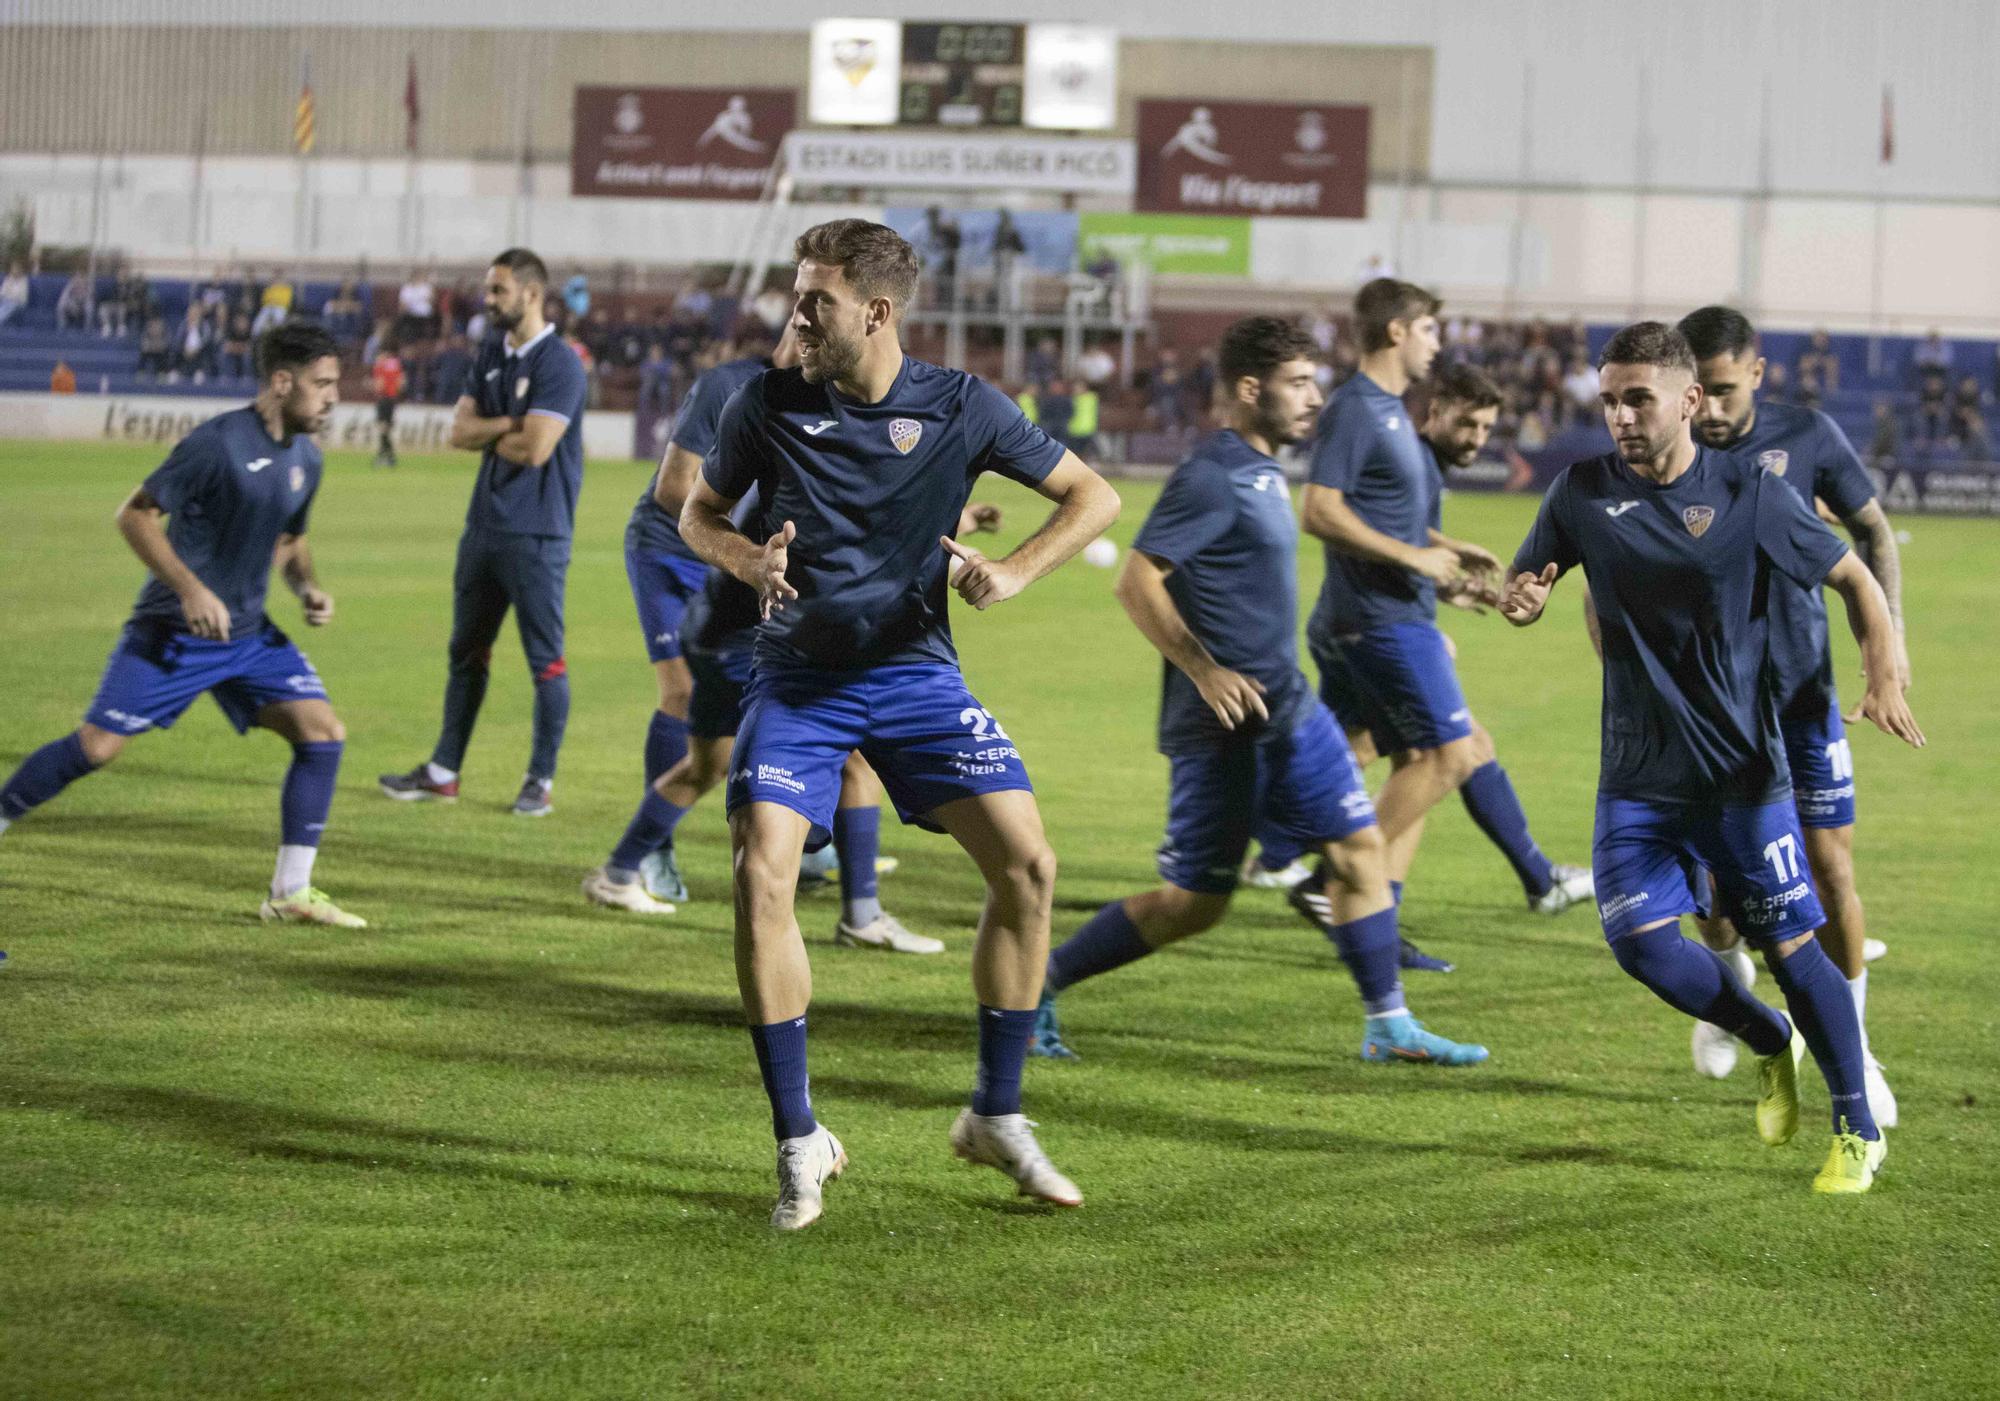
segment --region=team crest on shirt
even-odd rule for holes
[[[891,421],[888,427],[892,443],[899,453],[906,455],[916,446],[921,437],[923,429],[920,422],[906,418],[898,418]]]
[[[1761,470],[1784,478],[1788,467],[1788,452],[1784,450],[1769,450],[1760,453],[1755,461]]]
[[[304,467],[296,463],[290,466],[289,475],[290,490],[295,494],[303,490],[306,483],[306,473]]]
[[[1682,513],[1684,522],[1691,535],[1698,538],[1704,534],[1713,522],[1715,512],[1713,508],[1704,505],[1686,507]]]

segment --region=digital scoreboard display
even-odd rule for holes
[[[899,124],[971,128],[1018,127],[1023,121],[1027,25],[1009,24],[905,22],[902,26]]]

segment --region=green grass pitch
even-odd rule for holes
[[[1891,954],[1874,968],[1872,1033],[1902,1102],[1885,1175],[1867,1198],[1829,1201],[1807,1190],[1828,1142],[1816,1075],[1799,1139],[1773,1152],[1753,1135],[1749,1059],[1727,1083],[1692,1074],[1687,1024],[1617,970],[1587,909],[1541,921],[1455,803],[1437,814],[1408,894],[1407,928],[1461,971],[1409,978],[1413,1006],[1438,1029],[1492,1046],[1489,1065],[1457,1073],[1360,1064],[1356,995],[1330,950],[1267,894],[1247,891],[1218,931],[1065,997],[1079,1064],[1030,1064],[1026,1107],[1089,1203],[1060,1215],[1017,1205],[1003,1177],[952,1162],[944,1138],[973,1066],[967,954],[980,888],[946,841],[889,824],[888,908],[951,946],[942,958],[902,960],[832,948],[833,900],[801,903],[816,972],[815,1103],[855,1160],[810,1232],[774,1237],[770,1127],[732,982],[724,826],[713,796],[681,829],[694,904],[657,923],[588,908],[576,884],[613,842],[636,799],[652,685],[621,563],[622,528],[645,468],[590,466],[567,603],[575,702],[552,819],[506,815],[528,749],[529,681],[510,630],[455,807],[392,805],[372,778],[425,756],[439,718],[452,553],[473,471],[467,455],[416,459],[394,474],[333,458],[311,537],[339,617],[310,634],[280,589],[272,611],[311,651],[352,734],[319,882],[374,924],[359,935],[260,926],[285,751],[267,734],[238,741],[209,702],[0,838],[0,1397],[1294,1396],[1331,1397],[1974,1397],[2000,1391],[2000,1223],[1992,786],[2000,619],[1985,583],[1996,540],[1990,523],[1912,518],[1905,553],[1922,754],[1858,731],[1863,893]],[[1148,886],[1164,808],[1164,763],[1151,751],[1158,664],[1111,600],[1108,574],[1077,562],[957,632],[972,686],[1026,753],[1060,860],[1058,938],[1104,901]],[[141,577],[110,519],[156,449],[0,444],[0,767],[74,725]],[[1599,685],[1569,585],[1536,630],[1450,613],[1467,687],[1553,856],[1587,860]],[[1510,553],[1534,503],[1458,496],[1446,527]],[[987,479],[1017,540],[1041,514],[1034,497]],[[1128,542],[1153,492],[1131,484],[1116,539]]]

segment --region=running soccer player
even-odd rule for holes
[[[488,685],[492,646],[511,606],[534,683],[533,742],[526,774],[511,810],[517,816],[540,817],[552,811],[552,785],[570,702],[564,643],[563,597],[583,465],[582,430],[588,378],[579,358],[544,315],[548,273],[541,259],[526,249],[510,248],[496,257],[486,276],[484,303],[489,323],[500,332],[483,343],[455,407],[450,445],[481,453],[481,463],[457,554],[449,664],[442,728],[431,758],[404,773],[379,776],[384,795],[401,801],[456,800],[463,759]]]
[[[1834,678],[1826,605],[1820,590],[1785,586],[1772,594],[1771,661],[1784,740],[1810,869],[1828,917],[1818,938],[1849,981],[1861,1025],[1870,1107],[1882,1128],[1897,1126],[1897,1103],[1870,1045],[1866,1026],[1867,958],[1882,948],[1868,937],[1853,867],[1855,780],[1845,721]],[[1866,470],[1842,430],[1824,412],[1756,398],[1765,370],[1755,329],[1741,314],[1727,307],[1708,305],[1678,323],[1695,354],[1704,398],[1694,426],[1705,443],[1744,456],[1800,493],[1809,505],[1822,501],[1850,533],[1888,601],[1902,686],[1907,689],[1910,675],[1901,608],[1901,567],[1894,531]],[[1697,1069],[1718,1079],[1727,1075],[1736,1061],[1736,1042],[1717,1026],[1697,1023],[1692,1049]],[[1703,937],[1721,952],[1741,948],[1737,933],[1720,919],[1702,922]]]
[[[1276,450],[1308,436],[1323,400],[1315,378],[1315,342],[1289,320],[1255,316],[1233,323],[1219,343],[1219,368],[1231,426],[1206,438],[1173,473],[1135,540],[1117,581],[1117,596],[1134,624],[1164,658],[1158,741],[1171,772],[1167,834],[1157,856],[1161,887],[1105,906],[1048,957],[1032,1052],[1070,1059],[1053,1006],[1058,992],[1214,927],[1228,908],[1253,830],[1258,824],[1324,856],[1328,933],[1360,989],[1365,1016],[1360,1055],[1366,1061],[1471,1065],[1488,1059],[1485,1047],[1456,1043],[1423,1029],[1407,1008],[1398,972],[1397,910],[1385,876],[1383,840],[1357,764],[1326,706],[1317,699],[1297,663],[1297,528]]]
[[[1602,353],[1600,401],[1618,451],[1568,467],[1552,485],[1516,558],[1501,611],[1517,627],[1537,620],[1559,575],[1581,564],[1596,602],[1604,656],[1602,755],[1593,855],[1601,921],[1619,965],[1670,1005],[1745,1039],[1759,1056],[1758,1133],[1772,1147],[1788,1142],[1798,1126],[1797,1064],[1810,1045],[1831,1094],[1834,1140],[1813,1187],[1820,1192],[1866,1192],[1886,1153],[1886,1141],[1868,1106],[1859,1022],[1847,984],[1812,934],[1826,919],[1801,859],[1802,838],[1774,693],[1766,685],[1771,626],[1764,601],[1784,585],[1840,592],[1865,660],[1868,686],[1859,711],[1885,731],[1918,746],[1924,739],[1903,698],[1891,616],[1879,585],[1794,491],[1747,458],[1696,445],[1690,429],[1703,401],[1693,352],[1679,331],[1653,321],[1620,330]],[[1696,865],[1712,872],[1720,906],[1747,940],[1764,949],[1791,1019],[1751,996],[1718,955],[1679,934],[1678,918],[1699,906],[1690,878]]]
[[[394,418],[405,388],[405,370],[396,347],[393,343],[384,345],[369,368],[375,396],[375,411],[378,428],[378,446],[370,467],[394,468],[399,464],[394,444]]]
[[[1393,769],[1377,798],[1391,891],[1399,902],[1428,810],[1479,775],[1478,791],[1514,845],[1533,845],[1503,770],[1487,770],[1447,643],[1435,620],[1438,591],[1497,585],[1498,559],[1487,550],[1438,530],[1441,475],[1402,402],[1402,393],[1427,374],[1439,350],[1438,298],[1415,284],[1380,277],[1363,286],[1355,301],[1355,325],[1362,352],[1357,372],[1336,391],[1321,420],[1302,506],[1303,529],[1325,542],[1326,573],[1306,634],[1322,677],[1322,695],[1351,731],[1369,730],[1379,751],[1392,757]],[[1557,881],[1552,870],[1534,873],[1548,884],[1528,901],[1559,907],[1589,895],[1587,879],[1574,872]],[[1295,888],[1294,908],[1325,927],[1304,886]],[[1408,946],[1408,965],[1448,971],[1450,965]]]
[[[339,348],[315,323],[291,322],[268,331],[255,343],[260,389],[253,404],[209,419],[184,438],[120,508],[115,521],[126,543],[151,572],[110,656],[98,690],[78,730],[29,754],[0,790],[0,832],[73,782],[112,762],[138,734],[170,727],[206,691],[240,734],[261,726],[289,742],[293,756],[280,793],[281,843],[262,919],[360,928],[366,925],[311,884],[314,864],[333,798],[346,733],[310,660],[266,614],[264,604],[274,563],[301,604],[307,626],[324,626],[334,616],[334,600],[319,583],[305,535],[322,472],[322,455],[312,436],[326,427],[338,397]]]
[[[809,228],[795,243],[799,368],[765,373],[734,395],[682,518],[682,534],[699,555],[758,592],[764,617],[726,793],[734,849],[737,974],[779,1141],[776,1228],[798,1229],[820,1216],[823,1184],[847,1166],[844,1148],[815,1118],[808,1094],[805,1033],[811,974],[792,908],[801,849],[828,841],[845,757],[858,748],[878,772],[904,820],[950,833],[975,861],[989,888],[971,964],[979,1009],[977,1086],[949,1136],[958,1156],[1005,1170],[1026,1194],[1057,1205],[1080,1205],[1081,1193],[1045,1157],[1020,1109],[1020,1079],[1046,957],[1055,865],[1019,751],[961,678],[946,616],[947,558],[961,561],[949,587],[980,610],[1004,602],[1082,549],[1117,517],[1113,488],[1033,424],[1001,392],[970,376],[905,357],[897,328],[916,291],[919,264],[911,246],[886,226],[847,218]],[[1009,475],[1057,504],[1047,523],[1004,558],[990,559],[950,537],[978,473]],[[729,524],[729,512],[754,486],[766,540],[748,539]]]
[[[1491,738],[1476,718],[1470,718],[1473,769],[1457,790],[1469,816],[1512,866],[1532,912],[1553,916],[1591,898],[1592,887],[1589,869],[1552,862],[1535,843],[1523,808]],[[1467,466],[1479,456],[1497,419],[1502,394],[1490,377],[1472,366],[1451,365],[1435,378],[1419,439],[1428,457],[1428,529],[1433,539],[1441,539],[1441,508],[1445,468]],[[1364,771],[1383,752],[1399,767],[1411,761],[1392,747],[1400,740],[1399,713],[1388,710],[1365,675],[1355,673],[1342,647],[1321,645],[1314,650],[1323,696],[1341,723]],[[1439,589],[1439,600],[1479,613],[1498,601],[1497,584],[1463,575],[1454,587]],[[1420,841],[1427,817],[1419,814],[1406,832],[1392,876],[1403,879]],[[1453,965],[1422,952],[1404,939],[1403,966],[1449,972]],[[1293,901],[1318,922],[1327,914],[1316,882],[1297,890]],[[1455,651],[1448,636],[1439,633],[1447,666],[1455,668]],[[1266,865],[1286,853],[1282,846],[1264,855]]]

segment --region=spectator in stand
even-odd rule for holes
[[[178,335],[178,357],[176,368],[168,374],[169,383],[176,381],[185,373],[199,386],[215,371],[216,343],[212,327],[201,304],[195,303],[187,307]]]
[[[227,311],[221,345],[220,375],[231,380],[245,380],[254,378],[255,372],[253,353],[254,332],[252,319],[243,307],[237,306]]]
[[[1026,358],[1025,371],[1028,384],[1039,387],[1046,385],[1054,378],[1060,368],[1059,361],[1058,342],[1052,337],[1043,337],[1032,346]]]
[[[673,391],[676,378],[676,367],[668,357],[664,345],[656,341],[647,346],[646,355],[639,368],[637,412],[642,419],[648,416],[662,417],[672,412],[674,402]]]
[[[147,317],[140,337],[138,371],[142,378],[157,379],[172,372],[172,346],[170,334],[164,318],[156,314]]]
[[[1028,251],[1025,239],[1008,210],[1003,208],[999,211],[993,238],[994,270],[994,306],[1013,305],[1011,293],[1019,260]]]
[[[5,278],[0,280],[0,326],[4,326],[18,316],[27,306],[30,295],[30,283],[25,267],[17,261],[12,263]]]
[[[88,330],[93,314],[93,289],[91,280],[81,268],[72,273],[59,294],[56,310],[58,328],[65,330]]]
[[[1549,396],[1545,396],[1543,401],[1530,404],[1521,414],[1515,429],[1515,447],[1524,452],[1538,451],[1547,447],[1556,425],[1552,423],[1543,406]]]
[[[1331,307],[1323,304],[1312,312],[1306,328],[1318,349],[1320,358],[1324,360],[1330,358],[1338,339],[1339,322],[1335,313]]]
[[[1184,397],[1185,389],[1176,351],[1170,347],[1161,350],[1159,361],[1148,380],[1146,412],[1154,427],[1162,431],[1179,431],[1187,426],[1188,418]]]
[[[1951,408],[1946,378],[1933,364],[1926,366],[1915,414],[1911,448],[1920,453],[1930,453],[1946,446],[1951,426]]]
[[[1938,329],[1932,328],[1914,353],[1913,361],[1921,369],[1935,369],[1942,372],[1948,372],[1952,362],[1951,346],[1943,339]]]
[[[1830,344],[1830,336],[1825,329],[1817,329],[1812,334],[1807,345],[1800,353],[1795,368],[1800,393],[1821,399],[1839,391],[1840,363]]]
[[[432,400],[438,403],[453,404],[462,392],[473,363],[472,347],[463,333],[453,332],[440,343],[431,365]]]
[[[1767,367],[1761,392],[1763,397],[1780,402],[1793,402],[1795,397],[1786,367],[1781,363],[1769,363]]]
[[[1029,422],[1040,426],[1040,403],[1035,387],[1031,384],[1023,386],[1015,396],[1015,402]]]
[[[1075,406],[1066,381],[1059,378],[1050,381],[1047,387],[1037,396],[1039,412],[1038,425],[1050,436],[1067,445],[1072,428]]]
[[[793,300],[787,287],[769,281],[752,303],[752,312],[767,329],[774,341],[781,335],[792,314]]]
[[[437,315],[436,289],[430,275],[423,269],[413,269],[409,279],[399,288],[398,301],[399,316],[396,331],[397,341],[407,343],[434,335]]]
[[[1569,409],[1565,419],[1579,419],[1598,410],[1599,374],[1586,357],[1579,355],[1571,359],[1561,385],[1562,390],[1568,401]]]
[[[705,339],[712,329],[708,323],[714,311],[714,298],[702,280],[696,278],[683,287],[676,299],[675,308],[677,318],[692,327],[697,327]]]
[[[75,374],[65,361],[58,359],[51,373],[50,392],[54,394],[74,395],[77,387]]]
[[[938,305],[949,306],[957,300],[956,274],[962,237],[958,224],[935,205],[926,210],[923,237],[928,256],[925,260],[926,281],[934,288]]]
[[[588,316],[591,310],[591,295],[586,273],[579,272],[571,276],[564,285],[562,297],[573,319],[579,321]]]
[[[106,338],[122,338],[132,333],[134,327],[143,328],[152,314],[153,301],[149,282],[140,274],[132,270],[121,277],[112,296],[105,299],[98,307],[100,335]]]
[[[1893,408],[1886,399],[1878,398],[1873,402],[1872,417],[1872,431],[1868,455],[1870,464],[1879,469],[1888,469],[1894,465],[1901,450],[1901,431]]]
[[[1966,460],[1984,462],[1992,457],[1992,447],[1986,424],[1984,396],[1975,376],[1966,375],[1960,381],[1952,402],[1950,435]]]
[[[253,320],[251,328],[253,338],[262,336],[266,332],[284,324],[289,317],[290,295],[280,300],[273,300],[268,294],[258,307]],[[289,295],[290,290],[288,286],[284,289]],[[273,288],[282,285],[274,283]]]
[[[1074,388],[1068,438],[1066,444],[1071,451],[1087,461],[1095,461],[1099,452],[1097,437],[1099,425],[1101,401],[1098,390],[1087,383],[1078,383]]]
[[[1195,421],[1199,424],[1211,412],[1219,373],[1216,348],[1211,344],[1201,351],[1189,376],[1188,391],[1192,402]]]
[[[354,280],[348,279],[342,281],[335,293],[325,303],[321,312],[321,318],[328,332],[344,350],[358,347],[364,339],[367,329],[367,310],[359,298]]]
[[[375,398],[375,406],[378,429],[378,447],[370,466],[392,469],[399,465],[394,443],[394,417],[405,390],[405,370],[395,344],[391,342],[384,345],[371,364],[370,371]]]
[[[1086,346],[1078,361],[1077,370],[1086,386],[1099,390],[1109,385],[1117,372],[1117,361],[1103,343]]]

